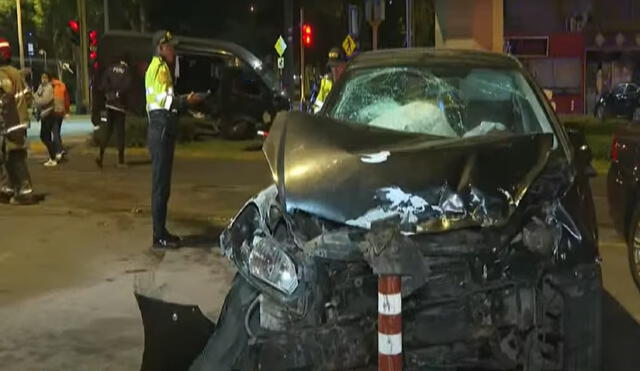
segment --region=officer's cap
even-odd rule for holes
[[[162,30],[155,33],[154,34],[152,40],[152,44],[154,48],[159,46],[163,44],[169,44],[173,46],[177,45],[178,44],[178,40],[172,35],[172,33],[166,30]]]

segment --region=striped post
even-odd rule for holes
[[[393,276],[386,275],[378,277],[378,371],[401,371],[403,367],[402,354],[402,311],[401,280],[401,276]]]

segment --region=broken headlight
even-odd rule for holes
[[[250,281],[266,284],[289,296],[295,291],[299,284],[296,265],[283,249],[280,242],[276,241],[270,234],[262,220],[261,214],[256,204],[250,203],[245,208],[234,220],[228,229],[221,235],[221,247],[236,265],[243,276]]]
[[[253,246],[249,258],[249,265],[250,273],[264,282],[284,293],[290,295],[295,291],[298,286],[298,279],[295,265],[289,256],[281,249],[276,245],[276,241],[272,238],[267,237],[255,236],[253,240]]]

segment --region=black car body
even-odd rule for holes
[[[630,268],[634,281],[640,290],[640,179],[637,174],[640,164],[640,129],[633,125],[626,125],[617,129],[613,136],[611,155],[611,164],[608,174],[608,198],[610,214],[613,220],[616,229],[627,241]]]
[[[179,94],[187,94],[191,92],[210,93],[205,102],[194,109],[205,116],[227,137],[233,139],[251,137],[259,128],[270,125],[277,112],[290,109],[290,102],[285,92],[280,89],[273,73],[264,67],[262,61],[249,51],[237,44],[218,40],[183,37],[178,36],[175,90]],[[152,35],[122,31],[114,31],[104,35],[100,41],[98,65],[100,67],[93,77],[93,105],[94,121],[100,119],[97,115],[104,107],[104,93],[97,88],[104,69],[124,56],[128,58],[133,79],[132,91],[127,96],[128,109],[139,115],[145,115],[145,101],[144,74],[153,54],[151,43]]]
[[[620,83],[614,87],[611,91],[605,93],[599,98],[595,108],[595,116],[600,119],[603,119],[611,117],[620,117],[637,120],[640,119],[640,87],[634,83]]]
[[[590,152],[579,133],[566,134],[543,94],[515,59],[490,53],[418,49],[365,53],[352,60],[317,117],[295,112],[279,115],[263,148],[275,183],[247,203],[220,238],[222,251],[239,269],[215,331],[190,370],[372,370],[377,362],[377,276],[402,275],[404,365],[406,370],[600,370],[601,357],[601,280],[594,209],[588,179]]]

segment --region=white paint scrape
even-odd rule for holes
[[[368,154],[364,155],[361,157],[361,161],[365,163],[372,163],[372,164],[385,162],[387,160],[391,153],[388,151],[380,151],[382,152],[372,154]]]
[[[381,188],[378,193],[380,200],[380,205],[375,208],[368,211],[363,215],[355,219],[350,220],[345,223],[348,225],[368,229],[370,229],[372,223],[393,217],[400,216],[403,223],[414,223],[418,222],[418,215],[423,213],[429,206],[428,202],[421,197],[407,193],[398,187]]]

